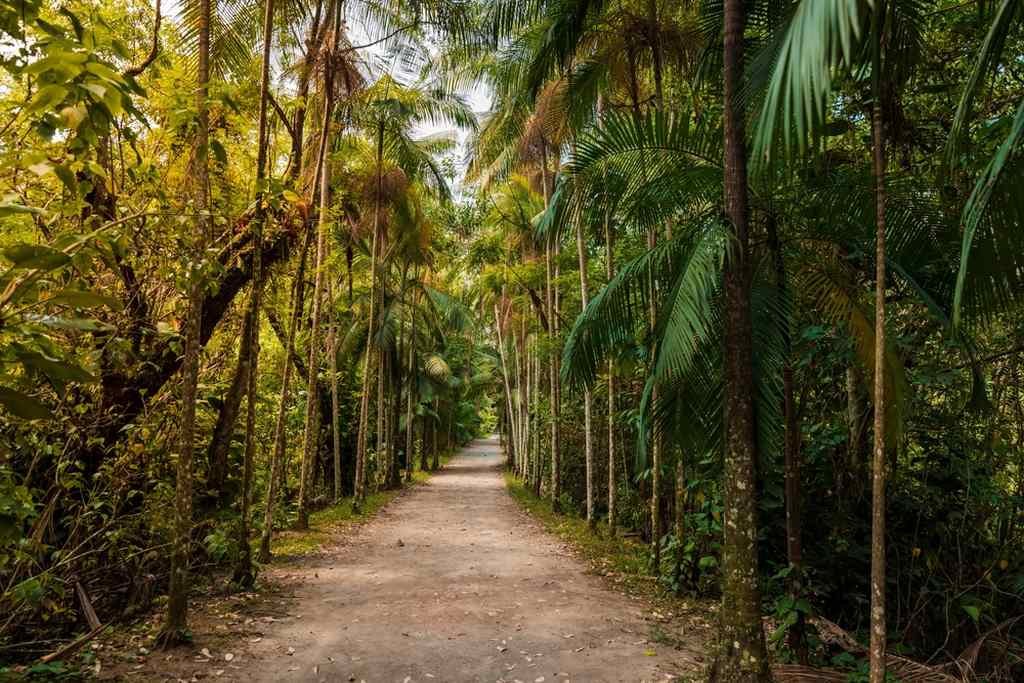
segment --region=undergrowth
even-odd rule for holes
[[[292,558],[307,555],[317,551],[328,545],[332,538],[349,525],[370,519],[404,490],[410,486],[425,484],[434,472],[416,469],[413,474],[413,480],[409,485],[404,482],[399,488],[375,492],[367,495],[361,511],[357,514],[353,509],[351,496],[335,504],[310,514],[309,529],[301,531],[289,530],[278,532],[275,536],[273,547],[274,555],[279,558]],[[445,467],[453,455],[449,454],[441,457],[441,468]]]

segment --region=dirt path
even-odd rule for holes
[[[560,544],[528,518],[505,491],[497,439],[475,441],[427,483],[400,497],[360,530],[356,538],[303,568],[305,582],[297,591],[289,620],[268,624],[260,641],[248,644],[221,678],[248,681],[489,681],[661,681],[673,679],[686,668],[683,652],[647,643],[650,628],[643,619],[644,604],[609,590]]]

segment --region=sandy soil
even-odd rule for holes
[[[290,571],[297,587],[278,617],[248,618],[231,631],[244,639],[231,647],[230,662],[222,651],[189,657],[202,679],[247,681],[396,681],[404,683],[431,681],[498,681],[532,683],[563,681],[665,681],[695,674],[694,654],[648,641],[652,626],[644,620],[651,609],[642,602],[610,590],[601,578],[588,574],[583,563],[529,518],[506,492],[501,472],[502,460],[496,439],[474,441],[426,484],[414,488],[389,505],[344,544]],[[161,678],[178,678],[182,671],[165,663]],[[152,669],[129,676],[133,680],[157,678]]]

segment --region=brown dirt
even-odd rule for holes
[[[126,673],[125,680],[209,679],[233,681],[394,681],[406,683],[432,681],[543,682],[568,681],[666,681],[699,673],[699,653],[649,641],[653,625],[644,619],[652,611],[646,603],[611,590],[601,578],[592,575],[567,547],[540,529],[505,491],[497,439],[474,441],[428,482],[397,498],[347,542],[297,566],[276,570],[272,580],[290,582],[295,594],[287,599],[255,601],[249,608],[215,639],[197,638],[196,651],[174,656],[151,653],[146,666]],[[199,653],[205,641],[208,656]]]

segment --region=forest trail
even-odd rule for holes
[[[304,580],[288,610],[295,618],[267,625],[262,640],[248,646],[220,680],[273,681],[489,681],[669,681],[694,667],[692,654],[648,642],[650,627],[644,620],[645,604],[610,590],[562,545],[531,520],[507,493],[502,475],[503,458],[496,438],[475,440],[427,483],[396,499],[346,544],[303,566]]]

